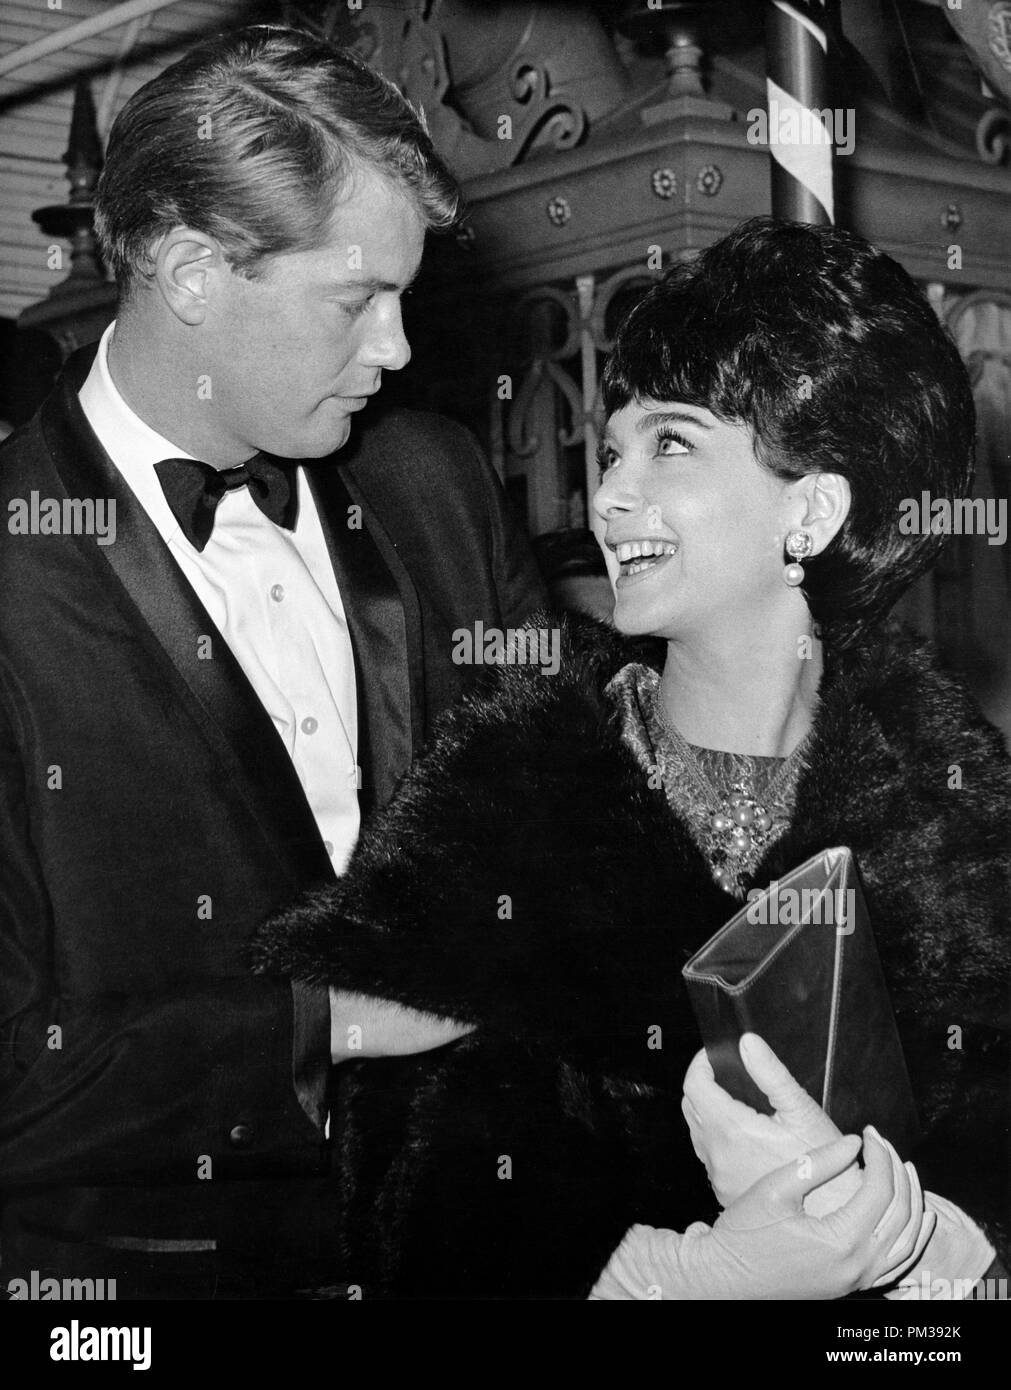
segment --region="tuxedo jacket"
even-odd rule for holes
[[[260,1264],[303,1270],[334,1251],[315,1190],[328,1164],[321,1126],[329,1053],[327,995],[252,976],[243,951],[254,927],[298,889],[333,879],[330,862],[297,777],[271,720],[156,530],[92,433],[76,397],[95,350],[75,357],[38,415],[5,443],[0,460],[0,815],[0,1182],[5,1193],[4,1273],[46,1239],[56,1274],[105,1273],[141,1256],[144,1268],[198,1254],[220,1293],[225,1265],[255,1295]],[[386,802],[439,714],[477,673],[452,661],[454,629],[518,624],[543,597],[525,540],[509,516],[497,481],[464,429],[439,417],[402,411],[364,423],[337,456],[305,463],[347,615],[357,670],[362,817]],[[39,498],[116,501],[115,541],[104,545],[92,534],[20,534],[9,517],[35,493]],[[135,1270],[119,1298],[154,1290]]]

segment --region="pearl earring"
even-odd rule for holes
[[[810,533],[805,530],[799,530],[788,533],[785,542],[785,550],[792,558],[793,562],[785,566],[783,573],[784,582],[789,586],[794,587],[800,586],[803,582],[805,577],[805,571],[799,560],[809,555],[813,548],[813,539]]]

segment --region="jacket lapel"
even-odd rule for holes
[[[137,499],[95,437],[80,406],[77,391],[94,354],[78,354],[42,410],[42,429],[52,458],[69,497],[115,500],[116,538],[113,544],[99,548],[92,537],[75,537],[101,563],[105,561],[197,704],[203,733],[231,775],[235,790],[254,816],[270,849],[297,884],[332,878],[332,868],[296,774],[280,738],[239,665]],[[211,636],[214,659],[199,659],[201,637]]]
[[[359,723],[359,766],[362,772],[360,797],[363,813],[385,804],[424,740],[424,662],[421,613],[417,591],[362,482],[361,471],[331,459],[317,465],[303,465],[316,502],[347,617],[355,657]]]

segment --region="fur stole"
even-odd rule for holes
[[[680,1080],[699,1042],[679,973],[684,962],[734,911],[681,823],[621,742],[618,718],[602,688],[627,660],[662,660],[662,646],[631,643],[590,619],[540,615],[530,625],[561,627],[563,662],[554,676],[532,666],[502,666],[484,688],[444,715],[429,751],[365,831],[343,880],[304,898],[260,932],[254,949],[257,969],[385,998],[476,1025],[471,1038],[421,1057],[340,1067],[337,1198],[344,1206],[349,1279],[398,1296],[583,1296],[627,1226],[636,1219],[677,1229],[713,1215],[712,1200],[680,1115]],[[860,868],[926,1134],[917,1162],[924,1183],[961,1204],[1000,1241],[1006,1196],[999,1174],[1007,1155],[1008,836],[1011,778],[1003,743],[958,682],[937,669],[924,645],[887,625],[850,652],[830,653],[792,826],[757,867],[751,881],[762,887],[826,846],[849,844]]]

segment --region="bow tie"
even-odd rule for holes
[[[298,512],[297,481],[294,464],[283,464],[266,454],[260,453],[238,467],[220,471],[199,460],[172,458],[155,463],[155,470],[167,501],[184,534],[197,551],[203,551],[212,533],[217,505],[225,494],[247,485],[255,505],[273,522],[290,530],[294,527]]]

